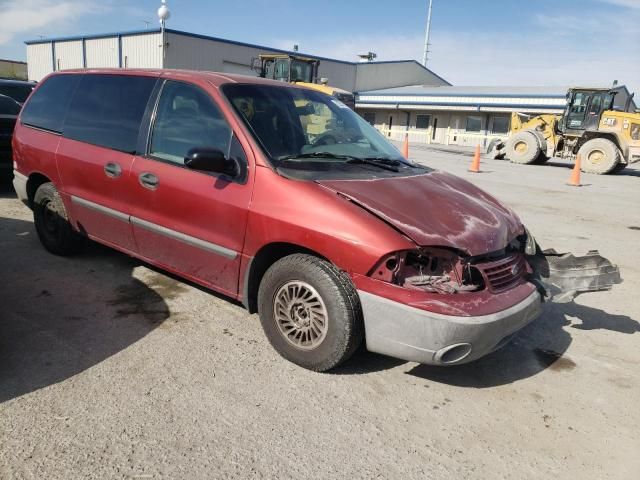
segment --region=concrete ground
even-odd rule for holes
[[[625,282],[612,291],[580,296],[574,304],[548,305],[544,316],[524,330],[514,342],[493,355],[469,365],[447,368],[422,366],[363,352],[332,374],[316,374],[282,360],[266,342],[258,320],[233,302],[164,274],[114,251],[94,245],[77,258],[58,258],[46,253],[38,243],[29,211],[6,190],[0,198],[0,478],[53,479],[94,478],[415,478],[622,479],[640,478],[640,301],[640,169],[613,176],[583,175],[583,188],[565,186],[570,171],[566,162],[556,161],[546,166],[519,166],[496,160],[483,160],[481,175],[468,173],[469,154],[414,148],[413,158],[472,180],[517,210],[542,246],[582,253],[595,248],[620,266]]]

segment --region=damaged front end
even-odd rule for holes
[[[411,290],[445,294],[462,294],[486,290],[491,293],[498,294],[526,281],[533,283],[544,298],[557,303],[568,303],[581,293],[611,289],[613,285],[622,282],[619,269],[596,251],[590,251],[584,256],[576,256],[570,253],[559,254],[554,250],[541,250],[530,233],[526,229],[524,234],[513,240],[505,249],[480,256],[470,256],[449,248],[425,247],[410,251],[395,252],[383,258],[369,274],[373,278]]]

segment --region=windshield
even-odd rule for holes
[[[396,170],[406,168],[418,168],[405,160],[397,149],[366,121],[336,98],[308,89],[250,84],[231,84],[223,86],[223,91],[244,121],[250,128],[275,167],[289,166],[295,161],[297,169],[316,168],[310,164],[324,163],[324,170],[338,164],[365,165],[372,168],[379,164],[379,170]]]
[[[313,64],[311,63],[293,59],[291,62],[290,73],[292,82],[302,82],[313,83]]]

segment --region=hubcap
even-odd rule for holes
[[[589,162],[595,165],[597,165],[603,162],[604,161],[606,156],[604,152],[600,150],[593,150],[593,151],[589,153],[587,157]]]
[[[514,147],[515,151],[520,154],[523,154],[527,152],[529,148],[527,143],[522,141],[518,142],[517,142]]]
[[[283,337],[294,347],[303,350],[311,350],[320,345],[326,336],[328,328],[328,316],[326,307],[320,295],[311,285],[301,281],[290,281],[282,286],[275,294],[274,303],[274,317],[279,330]]]

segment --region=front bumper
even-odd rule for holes
[[[466,363],[477,359],[502,347],[512,338],[514,334],[539,316],[542,310],[542,299],[537,290],[517,304],[505,310],[489,315],[470,317],[443,315],[414,308],[358,289],[363,310],[367,350],[374,352],[413,362],[436,365],[449,365]]]

